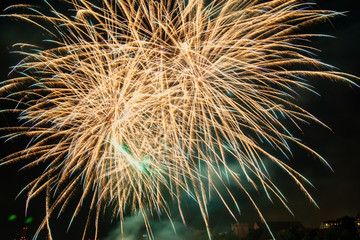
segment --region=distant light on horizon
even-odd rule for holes
[[[17,215],[13,214],[9,216],[8,221],[14,221],[17,217]]]
[[[28,217],[24,222],[26,224],[31,224],[29,223],[33,222],[33,218],[32,217]]]

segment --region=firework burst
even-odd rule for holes
[[[0,91],[6,98],[18,102],[22,127],[10,128],[9,138],[25,135],[31,138],[27,149],[4,158],[3,165],[27,158],[34,159],[26,168],[45,162],[47,171],[26,186],[29,201],[41,192],[46,192],[46,215],[38,230],[47,228],[51,239],[49,220],[53,213],[63,211],[73,195],[81,191],[81,197],[72,217],[77,215],[84,199],[91,197],[91,208],[96,212],[96,222],[103,209],[111,207],[115,217],[123,220],[126,213],[125,207],[141,213],[150,234],[149,215],[162,213],[171,218],[169,199],[175,202],[182,217],[181,195],[185,193],[192,197],[198,204],[208,232],[209,228],[207,208],[210,194],[216,194],[235,218],[239,200],[230,192],[228,182],[236,182],[248,197],[264,220],[243,181],[250,182],[254,189],[263,189],[268,197],[275,196],[286,206],[284,198],[268,175],[264,158],[285,171],[313,202],[303,184],[309,181],[277,157],[279,152],[286,156],[290,154],[289,143],[296,143],[326,162],[315,152],[291,135],[284,123],[292,122],[297,127],[299,122],[318,121],[314,116],[292,102],[300,88],[313,91],[306,79],[316,77],[348,81],[348,76],[315,59],[311,48],[303,44],[305,40],[315,35],[295,32],[302,26],[333,16],[336,12],[315,10],[309,5],[296,0],[283,1],[225,0],[208,2],[203,0],[148,1],[142,0],[124,1],[103,0],[101,4],[87,0],[66,0],[75,13],[70,17],[57,11],[48,3],[51,14],[45,14],[31,5],[14,5],[7,10],[20,7],[32,13],[14,13],[9,16],[26,20],[39,26],[50,34],[52,47],[45,50],[32,46],[36,51],[21,51],[26,57],[13,69],[19,76],[3,82]],[[225,199],[224,192],[230,197],[232,204]],[[22,49],[28,49],[28,44],[21,44]],[[231,168],[233,162],[237,163],[237,168]]]

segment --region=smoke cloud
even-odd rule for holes
[[[195,232],[193,229],[185,227],[182,221],[172,220],[172,224],[169,219],[162,219],[156,221],[154,220],[150,221],[151,228],[153,232],[154,238],[156,240],[165,240],[169,239],[174,240],[181,240],[185,239],[190,240],[194,239]],[[135,216],[128,217],[124,220],[123,227],[124,228],[123,235],[123,239],[122,237],[120,224],[113,230],[109,234],[105,239],[106,240],[154,240],[148,236],[144,222],[141,214],[139,214]]]

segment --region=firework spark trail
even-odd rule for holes
[[[26,168],[44,162],[48,165],[46,171],[27,186],[28,202],[41,192],[46,190],[46,215],[37,233],[48,227],[51,240],[49,218],[57,211],[62,212],[72,196],[79,191],[78,185],[82,183],[81,199],[74,211],[73,218],[77,215],[85,198],[91,196],[91,209],[96,209],[96,222],[103,209],[114,204],[113,213],[122,220],[126,214],[125,206],[141,212],[149,232],[148,215],[163,213],[171,218],[168,197],[177,202],[179,211],[185,223],[181,208],[181,196],[184,192],[196,200],[209,233],[207,206],[211,194],[218,195],[235,219],[236,214],[221,192],[225,191],[238,209],[237,200],[228,188],[228,178],[237,183],[249,198],[264,221],[260,211],[242,181],[246,179],[256,189],[263,189],[268,197],[275,196],[286,206],[285,199],[268,174],[262,158],[266,158],[289,174],[311,201],[315,203],[305,188],[306,179],[274,155],[279,152],[286,156],[291,154],[289,143],[296,143],[326,162],[315,152],[291,135],[284,123],[290,121],[299,128],[298,123],[312,121],[322,124],[312,115],[292,102],[299,89],[313,90],[305,78],[319,77],[351,82],[347,78],[353,78],[314,58],[311,47],[303,45],[304,40],[317,35],[296,33],[301,26],[326,19],[339,13],[312,9],[310,5],[295,0],[285,1],[225,0],[208,2],[200,0],[179,1],[117,1],[103,0],[100,6],[85,0],[66,0],[75,10],[74,16],[69,17],[57,11],[48,3],[51,14],[45,14],[32,5],[17,5],[8,8],[25,8],[32,13],[14,13],[9,16],[26,20],[39,26],[49,33],[55,46],[45,50],[32,51],[28,50],[20,51],[26,57],[13,69],[22,75],[4,82],[0,90],[2,95],[21,103],[20,118],[24,123],[22,127],[12,128],[8,138],[25,135],[31,138],[28,148],[3,159],[3,165],[27,158],[35,158]],[[229,157],[237,160],[241,171],[230,168]],[[26,44],[20,44],[24,50],[30,47]],[[46,20],[46,24],[40,25],[41,20]],[[48,30],[49,23],[55,30]],[[266,144],[273,149],[263,148]]]

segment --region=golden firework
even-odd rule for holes
[[[284,123],[285,119],[298,127],[297,122],[318,121],[314,116],[292,102],[298,89],[312,90],[306,79],[316,77],[348,81],[348,76],[317,60],[302,40],[316,35],[296,32],[301,26],[329,18],[338,13],[311,9],[311,5],[295,0],[284,1],[280,0],[257,1],[253,0],[221,0],[217,1],[193,0],[186,1],[104,0],[99,4],[89,0],[65,0],[76,12],[70,17],[57,11],[48,3],[51,13],[46,14],[30,5],[17,5],[8,8],[23,7],[32,13],[14,13],[9,16],[26,20],[40,26],[52,36],[52,48],[21,52],[25,57],[13,70],[21,75],[3,82],[0,93],[21,103],[20,118],[24,123],[22,127],[13,128],[8,138],[24,135],[32,138],[27,149],[4,158],[3,163],[10,163],[26,158],[34,159],[27,168],[43,162],[47,164],[46,171],[27,186],[29,200],[46,190],[46,215],[38,231],[47,227],[51,239],[49,220],[54,211],[62,211],[75,193],[79,192],[78,185],[82,184],[81,197],[73,215],[77,215],[85,198],[92,197],[90,209],[95,209],[97,222],[102,209],[111,206],[115,216],[123,220],[126,206],[141,213],[151,234],[148,216],[161,211],[171,219],[169,198],[176,202],[184,222],[181,203],[182,192],[190,195],[198,204],[208,232],[209,228],[207,208],[210,194],[218,195],[234,218],[238,200],[230,191],[228,181],[236,182],[253,203],[261,218],[265,221],[247,189],[241,181],[250,182],[255,189],[262,188],[269,198],[273,194],[286,206],[285,199],[270,178],[262,159],[266,158],[286,172],[300,187],[311,201],[315,203],[303,185],[307,180],[275,155],[279,152],[286,156],[291,153],[288,143],[296,143],[326,162],[315,152],[291,135]],[[224,191],[236,206],[233,210],[224,196]],[[20,44],[23,49],[28,49],[28,44]],[[230,167],[235,159],[238,167]]]

